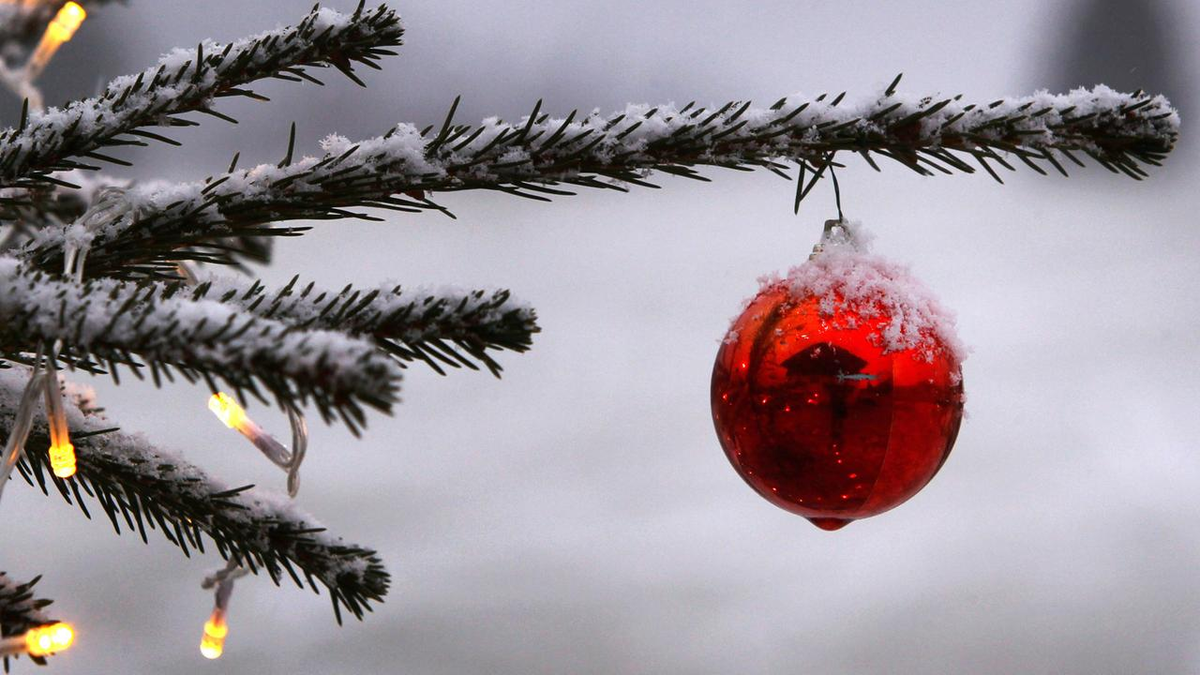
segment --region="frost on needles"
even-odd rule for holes
[[[224,558],[236,557],[254,573],[265,573],[278,584],[285,576],[316,591],[318,582],[328,588],[335,610],[347,609],[358,618],[385,594],[390,580],[375,552],[330,536],[316,519],[300,510],[287,496],[247,486],[233,488],[211,477],[178,454],[151,443],[140,435],[117,431],[113,421],[94,411],[80,408],[76,400],[68,400],[67,410],[79,459],[79,474],[68,482],[52,476],[44,452],[28,452],[18,469],[25,480],[49,495],[52,489],[90,518],[89,502],[100,507],[117,533],[124,527],[146,540],[153,529],[186,554],[205,551],[206,537]],[[13,422],[12,415],[27,378],[24,366],[0,371],[0,434],[7,436]],[[34,427],[30,445],[37,448],[49,442],[44,424]],[[5,596],[0,588],[0,617],[3,613]]]
[[[732,102],[716,108],[634,105],[612,115],[593,114],[555,119],[535,111],[514,124],[491,117],[477,125],[454,125],[450,116],[438,131],[400,124],[382,136],[358,142],[332,135],[322,143],[324,155],[293,160],[291,147],[284,162],[235,170],[193,183],[144,185],[131,190],[129,197],[135,216],[96,233],[91,268],[94,273],[148,272],[197,255],[214,262],[236,262],[236,252],[204,249],[214,237],[295,235],[304,230],[275,224],[298,220],[375,217],[361,212],[362,206],[404,212],[427,210],[450,211],[429,198],[430,193],[489,188],[539,200],[573,194],[557,186],[624,189],[628,185],[646,185],[653,170],[703,180],[696,167],[765,168],[787,178],[788,162],[817,179],[841,151],[857,153],[877,169],[876,154],[923,174],[974,172],[973,161],[998,180],[995,166],[1015,170],[1014,161],[1043,174],[1046,166],[1066,174],[1065,164],[1091,158],[1111,170],[1139,179],[1146,175],[1142,165],[1158,165],[1178,138],[1179,115],[1162,96],[1124,94],[1099,86],[1058,96],[1045,93],[983,105],[963,103],[959,98],[907,97],[890,88],[858,105],[843,105],[843,97],[788,97],[767,108]],[[39,265],[52,266],[60,256],[65,229],[48,231],[31,244],[27,255]]]

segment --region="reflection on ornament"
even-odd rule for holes
[[[960,358],[949,320],[931,297],[899,267],[849,246],[840,249],[826,241],[825,250],[784,279],[767,284],[735,321],[717,355],[712,382],[712,409],[717,433],[729,460],[747,483],[770,502],[805,517],[823,529],[836,530],[856,519],[877,515],[909,499],[937,473],[953,446],[963,414]]]

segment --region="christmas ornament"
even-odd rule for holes
[[[961,348],[953,332],[953,319],[906,269],[867,253],[865,237],[843,220],[833,220],[807,263],[791,270],[787,279],[769,279],[734,322],[717,355],[712,382],[712,410],[718,437],[731,463],[751,487],[773,504],[805,517],[824,530],[836,530],[856,519],[877,515],[911,498],[937,473],[953,446],[962,418]]]

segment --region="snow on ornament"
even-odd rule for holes
[[[808,262],[791,270],[787,278],[764,278],[762,288],[732,325],[716,356],[711,391],[714,424],[725,454],[743,479],[770,503],[803,516],[824,530],[836,530],[857,519],[876,515],[903,503],[926,485],[943,465],[955,441],[963,415],[962,348],[955,336],[953,318],[904,267],[868,253],[869,243],[856,225],[832,219]]]

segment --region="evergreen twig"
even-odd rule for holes
[[[205,244],[224,237],[297,235],[308,229],[271,223],[353,217],[373,219],[357,209],[369,207],[405,212],[446,209],[427,198],[428,192],[490,189],[539,200],[573,193],[555,186],[626,189],[627,185],[650,186],[647,172],[656,171],[707,181],[694,167],[707,165],[737,169],[764,167],[783,175],[781,161],[794,161],[817,176],[839,150],[885,156],[922,175],[975,169],[966,161],[974,158],[992,174],[989,159],[1013,169],[999,153],[1015,155],[1032,167],[1043,161],[1066,173],[1056,155],[1085,154],[1111,170],[1140,179],[1143,164],[1157,165],[1172,149],[1178,136],[1178,115],[1163,96],[1120,94],[1101,86],[1057,96],[1043,93],[986,105],[964,105],[957,99],[910,99],[889,91],[861,106],[835,106],[833,101],[783,99],[766,110],[732,102],[712,111],[695,107],[635,106],[610,117],[551,119],[538,111],[516,124],[492,120],[476,127],[446,124],[435,134],[402,123],[384,136],[357,143],[333,136],[325,141],[325,156],[231,172],[198,183],[137,188],[130,196],[140,212],[136,220],[98,235],[89,262],[89,273],[127,275],[160,274],[177,260],[236,262],[237,256],[222,250],[204,249]],[[60,258],[62,234],[51,234],[26,251],[33,263],[44,268]]]
[[[27,582],[16,582],[0,570],[0,638],[22,635],[31,628],[53,622],[41,611],[47,606],[51,604],[52,600],[35,597],[33,589],[41,577],[35,577]],[[45,665],[45,657],[30,657],[36,664]],[[8,672],[9,660],[6,656],[3,660],[4,671]]]
[[[150,445],[144,438],[115,431],[110,421],[95,415],[85,415],[71,402],[68,411],[79,469],[69,482],[53,476],[48,459],[49,436],[44,424],[33,427],[19,471],[28,483],[37,485],[47,495],[54,491],[90,518],[89,504],[99,505],[118,534],[126,527],[147,542],[149,530],[156,530],[186,555],[205,552],[205,536],[224,558],[236,556],[255,574],[266,573],[277,585],[287,575],[299,586],[307,585],[316,592],[318,582],[327,587],[340,623],[342,607],[359,618],[386,594],[390,578],[375,552],[331,536],[310,516],[300,511],[288,497],[246,487],[232,489],[206,475],[202,470],[170,452]],[[0,399],[18,398],[26,376],[23,368],[0,371]],[[7,436],[14,412],[7,407],[0,409],[0,434]]]
[[[271,291],[259,282],[249,283],[236,278],[216,277],[190,291],[194,299],[208,298],[235,305],[264,318],[282,321],[301,328],[335,330],[373,339],[387,352],[403,362],[421,361],[444,375],[444,367],[478,369],[477,361],[498,377],[502,368],[490,354],[490,350],[527,351],[532,343],[532,335],[540,331],[534,309],[513,300],[508,290],[463,290],[449,289],[407,291],[396,285],[386,285],[368,290],[348,286],[336,293],[321,290],[311,283],[302,286],[298,276],[284,287]]]
[[[29,187],[41,183],[61,183],[52,172],[91,167],[80,160],[114,161],[96,151],[108,146],[141,145],[164,138],[145,129],[154,127],[193,126],[199,123],[179,115],[195,111],[235,121],[212,108],[215,99],[236,95],[265,99],[245,86],[263,78],[318,81],[303,69],[333,67],[358,83],[351,66],[355,62],[373,66],[390,48],[401,44],[403,29],[396,12],[384,5],[347,15],[317,7],[296,25],[225,45],[205,41],[192,50],[177,50],[163,57],[156,67],[112,81],[98,97],[72,103],[63,108],[33,114],[20,126],[0,131],[0,187]]]
[[[313,402],[327,422],[339,415],[356,434],[365,421],[362,404],[388,412],[394,400],[401,372],[372,342],[329,330],[299,328],[211,300],[193,300],[183,297],[162,297],[154,281],[140,284],[97,278],[79,285],[22,268],[13,258],[0,258],[0,353],[16,360],[42,342],[64,341],[58,357],[71,365],[91,369],[104,365],[115,379],[121,365],[131,368],[139,378],[148,369],[156,384],[176,372],[189,381],[204,380],[213,390],[220,379],[244,398],[247,393],[266,401],[262,389],[282,404]]]

